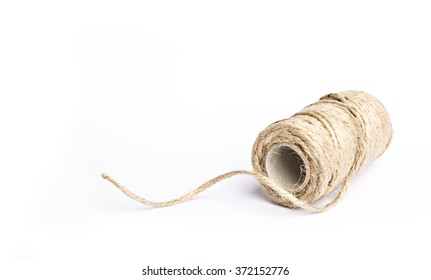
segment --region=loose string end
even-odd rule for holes
[[[181,203],[186,201],[190,199],[206,189],[223,180],[236,175],[243,174],[249,174],[253,176],[254,172],[243,170],[236,171],[232,171],[218,176],[210,180],[193,190],[186,194],[174,199],[168,201],[160,202],[151,201],[143,198],[133,193],[126,188],[117,181],[111,177],[106,173],[102,173],[101,177],[111,183],[120,190],[126,195],[134,200],[139,202],[145,205],[156,207],[164,207],[173,205]]]
[[[134,200],[139,202],[145,205],[156,207],[166,206],[168,205],[162,205],[165,203],[160,203],[147,200],[133,193],[123,186],[117,181],[111,177],[106,173],[102,173],[101,176],[104,179],[110,182],[111,183],[120,190],[126,195]]]

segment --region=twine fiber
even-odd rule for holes
[[[104,172],[101,176],[112,183],[128,196],[137,201],[147,205],[158,207],[168,206],[180,203],[189,199],[220,181],[236,175],[243,174],[254,176],[259,182],[271,200],[283,206],[291,208],[300,208],[315,212],[322,212],[332,207],[341,199],[348,188],[353,178],[361,168],[383,154],[391,142],[392,136],[392,126],[387,112],[383,104],[370,94],[360,91],[351,90],[326,95],[289,118],[278,121],[270,125],[259,134],[254,144],[252,152],[252,163],[254,171],[242,170],[233,171],[217,176],[190,192],[178,198],[163,202],[156,202],[147,200],[131,192]],[[332,201],[323,206],[315,206],[315,202],[338,190],[337,195]]]

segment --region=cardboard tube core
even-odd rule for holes
[[[295,190],[302,184],[304,175],[301,166],[303,166],[303,161],[296,152],[287,146],[278,146],[280,147],[273,148],[268,154],[266,158],[266,170],[269,178],[273,180],[276,184],[291,192]]]

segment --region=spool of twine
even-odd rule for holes
[[[381,102],[371,95],[361,91],[350,90],[326,95],[289,118],[278,121],[270,125],[259,134],[254,144],[252,154],[252,163],[254,171],[242,170],[233,171],[217,176],[190,192],[178,198],[163,202],[156,202],[147,200],[131,192],[107,174],[102,174],[103,178],[111,182],[129,197],[146,205],[158,207],[168,206],[184,202],[220,181],[236,175],[243,174],[254,176],[258,180],[269,197],[278,204],[291,208],[300,208],[316,212],[322,212],[332,207],[341,199],[348,188],[352,179],[363,166],[382,155],[389,145],[392,138],[392,125],[388,114]],[[313,205],[319,200],[338,189],[338,193],[332,201],[321,207]]]

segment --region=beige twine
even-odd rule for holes
[[[387,112],[383,105],[374,97],[364,92],[351,90],[338,93],[334,93],[323,96],[319,101],[306,107],[301,111],[287,119],[278,121],[270,125],[258,135],[253,147],[252,156],[253,171],[241,170],[229,172],[215,177],[187,194],[175,199],[164,202],[155,202],[147,200],[131,192],[105,173],[101,176],[113,184],[129,197],[146,205],[157,207],[168,206],[184,202],[220,181],[236,175],[243,174],[255,176],[271,199],[278,204],[291,208],[300,208],[309,210],[313,212],[322,212],[334,206],[342,197],[348,188],[353,177],[363,166],[377,158],[386,150],[392,139],[392,126]],[[334,191],[342,184],[335,198],[323,207],[316,207],[313,203]]]

